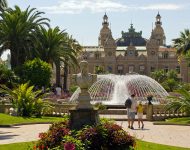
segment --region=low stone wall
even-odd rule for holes
[[[166,111],[165,109],[165,105],[153,105],[150,107],[147,106],[149,105],[144,105],[144,115],[146,115],[146,119],[150,121],[159,120],[163,120],[169,118],[179,117],[183,117],[187,115],[183,112],[174,112],[173,110],[169,111]],[[77,105],[75,104],[70,103],[67,103],[63,104],[54,104],[53,109],[46,114],[51,115],[60,115],[69,114],[69,110],[75,107]],[[127,113],[127,109],[120,109],[116,108],[118,109],[111,109],[99,110],[99,114],[110,115],[126,115]],[[0,113],[9,113],[9,109],[13,106],[11,104],[5,105],[0,105]]]
[[[9,110],[12,106],[12,104],[3,104],[5,105],[1,104],[0,107],[0,113],[7,113],[8,115],[9,111]]]
[[[165,110],[165,105],[153,105],[153,113],[152,111],[153,120],[164,120],[168,118],[184,117],[187,116],[186,113],[185,113],[181,111],[176,111],[172,110],[168,111]]]

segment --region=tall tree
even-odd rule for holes
[[[185,55],[189,52],[187,51],[190,51],[190,31],[189,29],[185,29],[184,32],[180,32],[180,37],[175,39],[173,39],[174,45],[174,46],[177,50],[177,52],[179,55],[183,54],[181,55]]]
[[[49,26],[48,21],[50,20],[46,18],[42,18],[41,15],[45,13],[41,12],[40,12],[33,8],[30,9],[29,7],[25,10],[23,11],[17,6],[16,5],[14,9],[8,9],[4,11],[4,12],[0,14],[1,17],[0,22],[0,45],[2,45],[0,49],[0,54],[4,51],[8,49],[10,49],[11,57],[11,65],[12,69],[24,63],[24,61],[30,57],[30,54],[33,49],[33,42],[32,42],[35,38],[33,33],[40,27],[44,26],[45,25]]]
[[[74,57],[72,56],[73,50],[69,51],[67,47],[68,47],[67,40],[66,42],[67,33],[63,31],[62,31],[57,27],[54,28],[48,28],[50,29],[40,28],[38,31],[36,37],[38,37],[36,40],[35,46],[35,50],[36,50],[34,54],[35,57],[38,57],[44,61],[45,61],[53,65],[53,63],[55,64],[56,68],[56,85],[59,86],[60,86],[60,67],[61,61],[65,62],[67,60],[66,58]]]
[[[78,40],[73,39],[72,36],[67,36],[66,42],[64,48],[71,54],[69,55],[68,56],[63,59],[65,59],[64,64],[64,76],[63,87],[64,91],[68,91],[67,83],[68,77],[68,75],[69,71],[68,73],[69,66],[72,67],[78,66],[78,63],[76,59],[77,57],[80,53],[82,49],[81,45],[76,41]]]

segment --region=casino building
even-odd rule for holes
[[[179,64],[175,49],[165,45],[166,37],[162,25],[161,16],[159,13],[156,15],[155,26],[153,30],[152,30],[150,38],[148,39],[142,37],[142,31],[138,32],[136,31],[132,23],[127,32],[121,31],[121,37],[115,40],[112,35],[111,29],[109,27],[108,16],[105,14],[103,17],[102,27],[98,39],[98,46],[87,46],[83,47],[83,51],[80,57],[79,56],[79,61],[83,59],[87,60],[89,63],[89,72],[101,74],[102,73],[109,73],[118,74],[135,73],[147,75],[149,76],[151,72],[152,72],[158,69],[163,69],[167,72],[168,70],[173,69],[177,71],[182,81],[186,82],[190,82],[190,75],[187,73],[190,72],[190,67],[184,59]]]

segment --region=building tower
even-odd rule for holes
[[[159,13],[159,11],[156,17],[155,27],[152,31],[151,36],[147,43],[146,47],[147,51],[147,70],[148,75],[152,72],[156,70],[157,68],[158,70],[158,51],[160,46],[164,46],[165,44],[165,38],[166,40],[165,36],[164,31],[162,27],[161,17]]]
[[[104,62],[105,68],[106,71],[111,72],[115,70],[116,53],[116,44],[114,38],[113,40],[111,29],[109,27],[108,17],[106,13],[105,14],[103,17],[102,27],[100,31],[99,40],[99,47],[103,47],[104,48],[105,60]]]
[[[166,44],[165,41],[166,43],[166,38],[164,33],[164,29],[162,28],[161,15],[160,16],[159,11],[156,17],[155,28],[152,30],[151,39],[153,39],[157,40],[159,46],[162,46]]]

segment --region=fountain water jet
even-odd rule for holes
[[[147,96],[152,94],[153,98],[153,103],[165,103],[165,98],[169,95],[166,91],[158,82],[148,76],[136,74],[116,75],[110,74],[108,75],[98,75],[98,81],[93,84],[90,88],[89,91],[92,101],[97,102],[101,102],[105,104],[118,105],[123,105],[125,101],[131,94],[135,93],[138,100],[143,100],[141,101],[147,102]],[[71,98],[71,101],[74,101],[76,96],[80,93],[80,89],[78,89],[73,95]]]

